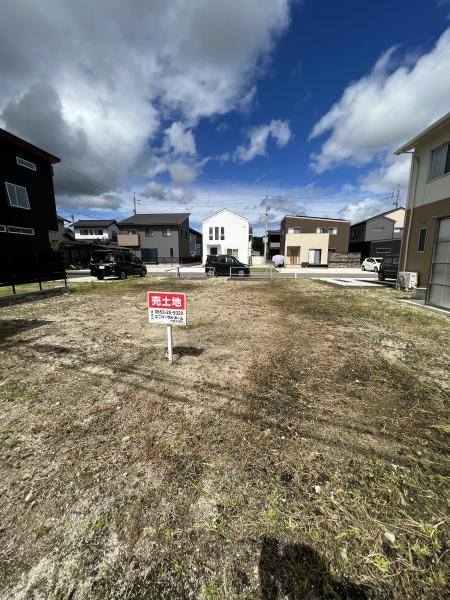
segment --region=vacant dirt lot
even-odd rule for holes
[[[445,403],[449,396],[449,320],[399,303],[393,290],[340,290],[306,280],[253,282],[160,280],[80,285],[72,295],[1,310],[0,317],[0,599],[202,598],[206,599],[445,598],[447,581],[446,456],[449,429],[445,419]],[[165,329],[147,324],[145,289],[185,290],[189,296],[189,327],[174,331],[180,360],[171,368],[165,359]]]

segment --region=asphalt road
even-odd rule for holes
[[[304,272],[297,273],[296,278],[308,278],[335,279],[350,278],[377,279],[377,274],[372,272],[352,271],[347,272],[343,271],[337,272],[325,269],[319,272],[309,272],[306,268]],[[74,280],[82,278],[89,278],[95,281],[95,278],[90,276],[90,270],[81,270],[79,271],[72,271],[67,273],[68,280]],[[146,274],[148,278],[155,277],[177,277],[176,270],[172,271],[150,271]],[[191,272],[193,273],[185,273],[181,272],[181,278],[204,279],[205,275],[202,273]],[[292,272],[273,273],[273,279],[284,278],[294,278],[295,276]],[[268,278],[268,274],[261,272],[259,273],[253,273],[249,279],[264,279]],[[239,279],[237,276],[232,279]]]

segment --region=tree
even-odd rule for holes
[[[263,237],[253,237],[252,240],[252,250],[255,251],[260,252],[260,254],[262,254],[264,249]]]

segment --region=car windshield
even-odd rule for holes
[[[111,262],[112,253],[107,251],[94,251],[92,255],[92,262],[96,263],[99,262]]]

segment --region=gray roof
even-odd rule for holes
[[[350,221],[346,219],[335,218],[321,217],[314,216],[300,215],[285,215],[287,216],[283,217],[282,221],[287,218],[298,218],[315,220],[330,221],[335,221],[346,222],[350,223]]]
[[[398,206],[400,207],[390,209],[381,213],[377,214],[362,221],[356,222],[358,223],[351,224],[351,227],[354,227],[363,223],[379,218],[384,217],[392,221],[396,220],[391,218],[390,219],[389,214],[398,210],[405,210],[405,208],[401,206]]]
[[[126,225],[178,225],[190,217],[190,213],[154,213],[152,214],[136,214],[124,219],[118,223],[119,226]]]
[[[106,227],[108,226],[116,223],[117,222],[113,219],[105,220],[94,219],[90,220],[80,220],[76,221],[73,225],[75,227],[93,227],[97,226],[102,227]]]

